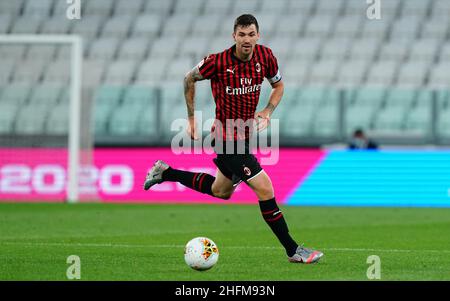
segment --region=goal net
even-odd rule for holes
[[[81,38],[73,35],[0,35],[0,200],[17,201],[35,200],[44,201],[64,201],[73,202],[96,199],[95,174],[93,166],[93,136],[91,128],[91,102],[90,91],[82,87],[82,67],[83,51]]]

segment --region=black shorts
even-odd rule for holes
[[[263,170],[258,161],[256,157],[252,154],[218,154],[216,158],[213,161],[222,174],[233,182],[233,186],[236,186],[243,181],[246,182],[257,175]]]

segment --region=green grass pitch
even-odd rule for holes
[[[326,254],[318,264],[306,265],[288,263],[284,251],[263,220],[257,205],[176,205],[62,204],[4,204],[0,205],[0,280],[66,280],[66,270],[71,265],[66,262],[68,255],[78,255],[81,262],[81,280],[354,280],[367,280],[368,256],[377,254],[381,261],[381,280],[450,280],[450,209],[412,208],[349,208],[327,207],[282,207],[293,237],[301,243],[321,250]],[[185,243],[195,236],[206,236],[215,241],[219,248],[220,256],[217,265],[210,270],[203,272],[192,270],[184,263],[183,251]]]

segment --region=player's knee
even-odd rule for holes
[[[262,186],[264,187],[259,187],[256,191],[260,199],[264,200],[273,198],[274,194],[274,192],[272,186]]]
[[[214,186],[212,190],[214,196],[218,198],[226,200],[230,199],[232,192],[228,191],[218,190],[220,189],[214,189]]]

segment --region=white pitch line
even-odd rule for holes
[[[184,245],[155,245],[133,244],[120,244],[98,243],[63,243],[41,242],[1,242],[0,245],[14,245],[37,246],[52,246],[75,247],[105,247],[112,248],[116,247],[121,248],[184,248]],[[450,250],[423,250],[417,249],[413,250],[405,249],[383,249],[361,248],[321,248],[321,250],[350,252],[377,252],[400,253],[450,253]],[[223,246],[223,248],[232,249],[282,249],[282,247],[266,246]]]

